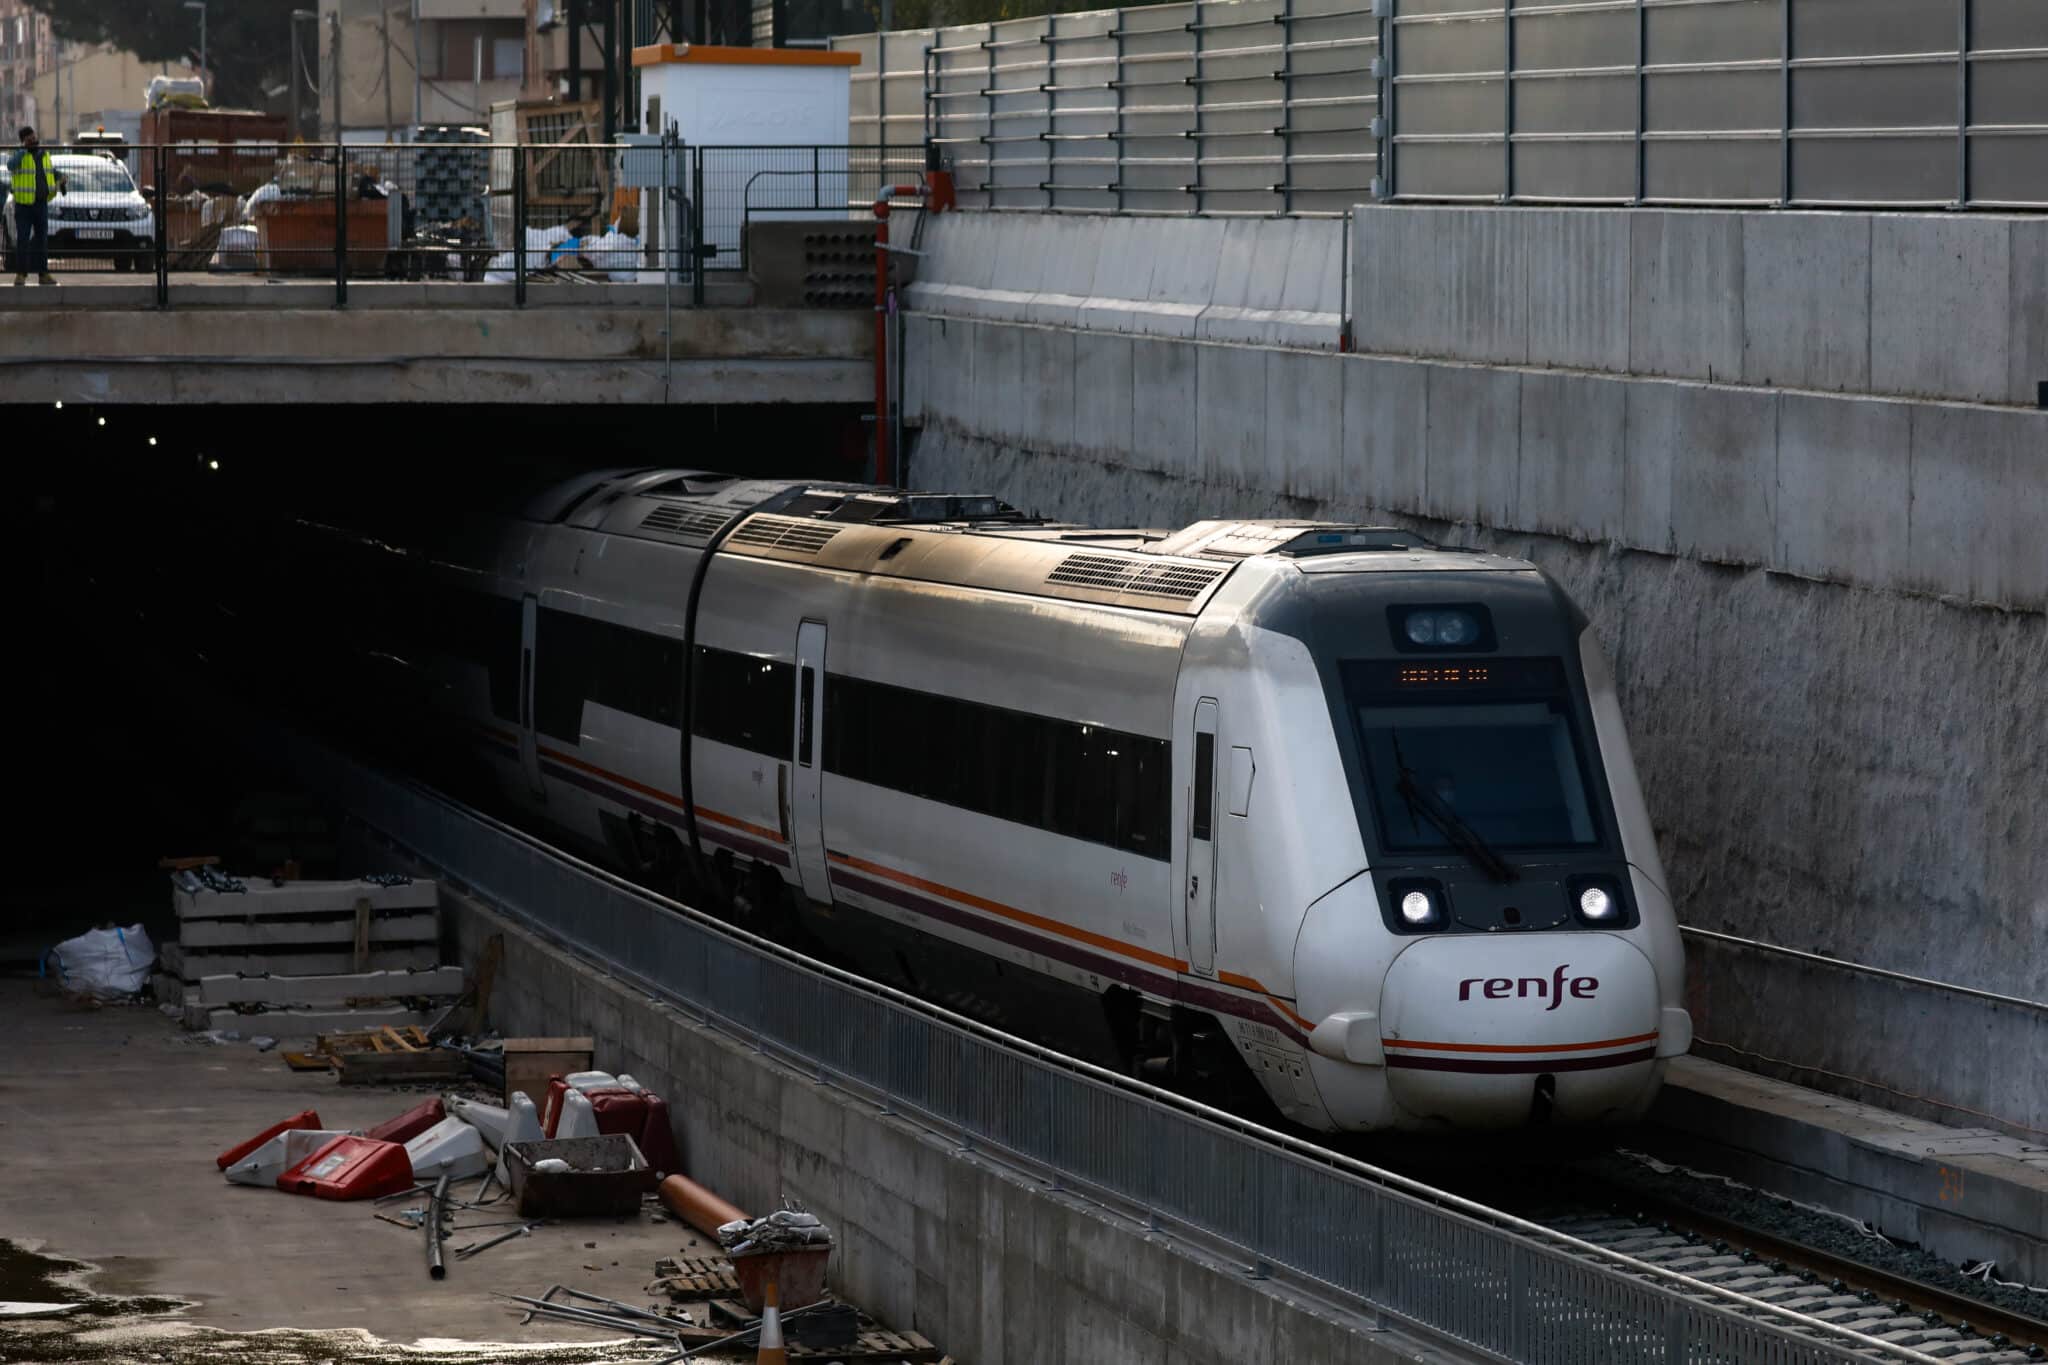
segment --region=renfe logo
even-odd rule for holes
[[[1531,996],[1550,999],[1545,1012],[1559,1008],[1567,988],[1566,975],[1568,964],[1560,964],[1549,981],[1543,978],[1468,978],[1461,981],[1458,997],[1461,1002],[1471,999],[1473,987],[1479,986],[1485,999],[1527,998]],[[1593,999],[1600,983],[1595,977],[1579,976],[1569,980],[1569,992],[1574,999]]]

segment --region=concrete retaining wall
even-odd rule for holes
[[[1656,820],[1687,918],[1703,926],[2037,999],[2048,998],[2048,827],[2036,818],[2040,774],[2048,769],[2048,540],[2036,528],[2048,495],[2048,414],[1227,346],[914,316],[907,331],[911,410],[926,423],[911,475],[922,486],[984,489],[1049,515],[1168,526],[1215,515],[1414,519],[1448,536],[1528,555],[1558,575],[1588,608],[1616,659]]]
[[[325,304],[189,308],[101,307],[97,288],[80,288],[88,305],[69,309],[40,305],[32,319],[10,319],[0,330],[0,402],[212,403],[397,402],[508,403],[858,403],[872,395],[872,318],[866,313],[807,309],[677,308],[671,364],[656,290],[653,306],[407,306],[403,296],[382,295],[377,306],[337,310]]]
[[[1079,327],[1096,331],[1337,350],[1342,328],[1344,225],[1335,219],[1222,219],[960,213],[935,216],[927,227],[923,257],[905,297],[912,309],[955,316]]]
[[[1357,1362],[1364,1365],[1460,1359],[1411,1338],[1347,1318],[1306,1298],[1045,1183],[767,1058],[736,1040],[692,1022],[457,893],[445,892],[444,915],[466,967],[473,968],[491,934],[506,940],[491,1003],[492,1022],[508,1035],[590,1035],[600,1068],[628,1072],[669,1099],[687,1172],[745,1209],[763,1213],[794,1197],[832,1226],[839,1238],[828,1278],[833,1289],[895,1326],[922,1332],[959,1360],[977,1365],[1240,1365],[1247,1361]]]
[[[1353,245],[1356,350],[1364,352],[1673,377],[1762,386],[2035,406],[2038,383],[2048,380],[2048,218],[1937,214],[1800,213],[1392,207],[1359,208]]]
[[[1212,491],[1205,515],[1230,509],[1238,493],[1387,509],[1447,522],[1545,534],[1867,587],[1942,596],[2026,613],[2048,610],[2048,412],[1861,398],[1611,376],[1336,355],[915,315],[906,321],[907,421],[1032,452],[1070,454],[1195,482]]]

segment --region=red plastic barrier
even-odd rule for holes
[[[277,1186],[280,1190],[331,1200],[360,1200],[408,1191],[414,1185],[412,1170],[405,1148],[401,1144],[345,1135],[334,1139],[278,1178]]]
[[[403,1144],[446,1118],[443,1101],[437,1096],[365,1132],[364,1137],[381,1141]]]
[[[645,1123],[641,1132],[635,1136],[642,1153],[652,1169],[663,1174],[676,1173],[681,1169],[680,1157],[675,1145],[669,1110],[664,1098],[649,1093],[646,1097],[647,1102]]]
[[[564,1078],[558,1075],[549,1079],[541,1109],[541,1120],[545,1137],[552,1139],[555,1135],[561,1112],[563,1098],[569,1088]]]
[[[256,1135],[220,1154],[217,1158],[217,1168],[223,1171],[283,1132],[300,1129],[318,1129],[323,1126],[315,1110],[308,1109],[270,1126]]]

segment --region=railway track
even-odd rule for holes
[[[1677,1203],[1618,1189],[1606,1208],[1596,1207],[1591,1197],[1528,1210],[1525,1216],[1565,1236],[1886,1344],[1956,1365],[2027,1365],[2048,1356],[2048,1322]]]

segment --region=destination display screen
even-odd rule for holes
[[[1363,692],[1382,695],[1411,695],[1431,693],[1554,695],[1564,691],[1565,677],[1561,661],[1554,658],[1489,659],[1482,662],[1356,661],[1344,665],[1348,683]]]

